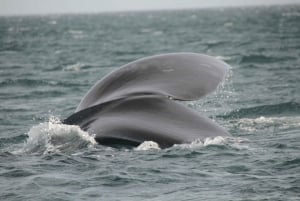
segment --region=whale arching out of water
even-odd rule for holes
[[[187,101],[196,100],[215,90],[224,77],[229,66],[223,62],[210,56],[193,53],[171,53],[148,57],[127,64],[114,71],[96,83],[88,92],[81,101],[74,114],[73,114],[62,122],[71,125],[79,125],[82,129],[95,136],[95,140],[100,144],[112,146],[117,145],[129,145],[136,146],[146,141],[153,141],[159,144],[161,148],[169,147],[175,144],[189,143],[197,139],[203,139],[207,137],[226,136],[231,136],[228,132],[208,118],[202,116],[197,112],[187,107],[178,101]]]

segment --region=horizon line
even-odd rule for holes
[[[149,12],[170,11],[180,11],[197,10],[218,9],[242,8],[246,8],[265,7],[276,7],[281,6],[285,7],[292,6],[300,6],[300,2],[298,3],[287,3],[279,4],[281,3],[269,4],[265,4],[241,5],[230,5],[216,6],[196,7],[174,8],[156,8],[146,9],[148,8],[143,9],[139,8],[140,9],[129,9],[111,10],[89,11],[75,11],[59,12],[39,13],[40,12],[32,13],[23,13],[19,14],[15,13],[3,13],[5,14],[0,13],[0,17],[15,17],[36,16],[46,16],[67,15],[88,15],[107,14],[122,13],[126,13],[133,12],[131,13],[145,12]]]

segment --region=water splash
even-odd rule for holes
[[[144,142],[134,149],[137,150],[154,150],[152,149],[160,150],[160,149],[159,145],[155,142],[151,141],[146,141]]]
[[[40,153],[44,154],[56,152],[71,152],[76,151],[79,149],[89,147],[87,146],[97,144],[93,137],[86,132],[82,131],[78,126],[70,125],[65,125],[61,123],[58,119],[54,117],[50,117],[49,121],[32,127],[28,133],[28,138],[23,147],[23,151],[29,153]]]

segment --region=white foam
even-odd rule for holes
[[[24,145],[23,150],[26,152],[34,153],[34,152],[46,154],[45,153],[60,151],[75,151],[81,148],[86,147],[90,145],[96,144],[96,140],[86,132],[82,131],[78,126],[61,124],[57,118],[51,117],[48,122],[42,123],[38,125],[32,127],[28,133],[28,138]]]
[[[233,26],[235,24],[232,22],[228,22],[224,23],[223,27],[224,25],[224,27],[228,27],[228,28]]]
[[[47,23],[51,25],[56,25],[57,23],[57,21],[53,20],[52,20]]]
[[[242,150],[243,149],[249,149],[249,140],[245,138],[235,137],[227,137],[217,136],[215,137],[209,137],[202,139],[197,139],[190,143],[182,144],[176,144],[170,148],[194,149],[203,148],[213,145],[225,145],[233,148]],[[137,147],[134,149],[139,151],[142,150],[144,151],[149,150],[154,150],[152,149],[160,150],[159,144],[155,142],[151,141],[145,141]]]
[[[188,144],[173,145],[176,147],[189,148],[196,148],[203,147],[211,145],[220,145],[224,143],[225,140],[226,139],[220,136],[216,136],[218,137],[210,137],[203,139],[197,139],[192,142]]]
[[[69,65],[63,68],[64,71],[80,71],[82,67],[86,66],[85,65],[81,63],[74,63],[76,64]]]
[[[190,149],[201,148],[213,145],[225,145],[240,149],[247,149],[249,145],[245,145],[245,142],[249,142],[249,140],[245,138],[224,137],[220,136],[217,136],[215,137],[210,137],[203,139],[197,139],[192,142],[188,144],[173,145],[175,146],[173,147],[177,147]]]
[[[153,149],[160,150],[160,149],[159,145],[155,142],[151,141],[145,141],[136,148],[134,149],[137,150],[149,150]]]
[[[203,145],[206,146],[211,145],[224,144],[225,140],[226,139],[220,136],[216,136],[218,137],[211,138],[209,137],[204,139]]]
[[[230,61],[232,58],[228,56],[216,56],[215,58],[219,60],[226,61]]]
[[[237,126],[241,129],[247,131],[253,132],[259,129],[271,127],[275,127],[274,126],[280,129],[283,129],[293,127],[300,127],[300,117],[294,116],[273,117],[267,117],[261,116],[257,118],[244,118],[240,119],[235,123],[231,125],[233,126]]]
[[[86,37],[87,35],[83,32],[85,31],[79,30],[69,30],[69,32],[72,36],[73,38],[77,39],[81,39]]]

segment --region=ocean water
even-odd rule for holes
[[[0,200],[132,200],[230,200],[234,201],[281,200],[300,200],[300,20],[300,5],[289,6],[213,9],[174,11],[111,13],[87,15],[65,15],[0,17]],[[58,123],[74,111],[78,103],[91,86],[109,72],[128,62],[147,56],[170,52],[196,52],[211,55],[228,63],[231,67],[224,83],[217,91],[198,101],[184,103],[217,122],[232,134],[231,138],[217,138],[180,145],[161,150],[156,147],[155,143],[147,142],[133,149],[107,147],[96,144],[92,137],[75,126],[68,126]]]

